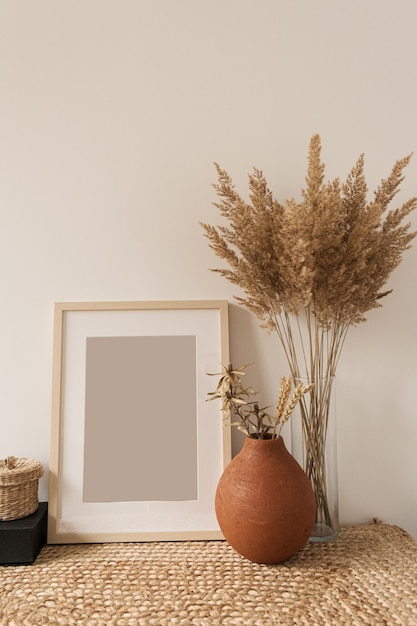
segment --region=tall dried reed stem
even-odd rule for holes
[[[360,156],[343,184],[337,179],[325,183],[319,135],[314,135],[310,141],[306,183],[301,202],[290,199],[281,204],[275,200],[261,171],[255,168],[249,178],[250,202],[246,202],[236,191],[229,175],[216,164],[218,183],[214,186],[219,199],[216,205],[224,222],[217,227],[207,224],[201,224],[215,254],[226,262],[228,267],[214,270],[242,289],[244,296],[237,296],[237,300],[255,314],[263,327],[276,332],[285,353],[293,378],[305,378],[311,381],[334,378],[348,328],[366,320],[365,312],[381,306],[380,300],[391,292],[382,290],[392,271],[397,267],[416,234],[404,220],[417,206],[417,197],[412,198],[396,209],[388,209],[404,178],[403,171],[410,161],[412,154],[397,161],[388,177],[382,180],[371,201],[367,200],[367,188],[364,173],[364,156]],[[304,410],[303,423],[311,457],[312,475],[318,501],[326,499],[324,467],[313,460],[321,458],[327,430],[330,387],[313,391],[309,410]]]
[[[301,398],[299,406],[301,421],[301,434],[305,450],[304,469],[312,484],[315,493],[317,506],[316,523],[331,529],[334,523],[330,506],[327,481],[326,450],[329,419],[334,378],[338,361],[349,326],[332,324],[324,329],[317,324],[310,306],[303,313],[304,320],[300,323],[301,315],[293,317],[285,314],[273,317],[275,328],[285,352],[295,381],[301,380],[305,383],[314,383],[309,396]]]

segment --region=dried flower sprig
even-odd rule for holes
[[[222,373],[208,375],[220,377],[215,391],[209,393],[209,400],[218,399],[222,400],[222,413],[225,424],[235,426],[248,437],[262,439],[275,438],[280,435],[283,425],[287,422],[303,395],[312,389],[313,385],[298,384],[291,395],[292,382],[290,378],[283,377],[280,382],[279,394],[277,400],[275,414],[270,416],[266,411],[269,407],[260,408],[257,402],[249,401],[250,396],[257,394],[252,389],[244,386],[241,379],[248,364],[235,369],[230,363],[227,367],[222,364]],[[232,421],[233,417],[237,417],[238,421]]]

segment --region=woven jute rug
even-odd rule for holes
[[[417,625],[417,543],[401,528],[381,524],[344,526],[337,541],[327,544],[310,544],[285,563],[272,566],[259,565],[247,562],[224,541],[194,542],[122,543],[86,545],[45,546],[33,565],[0,567],[0,626],[166,626],[170,625],[199,626],[262,626],[266,625],[343,626]]]

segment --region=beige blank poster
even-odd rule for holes
[[[197,449],[196,337],[192,336],[136,336],[132,337],[87,337],[86,344],[85,426],[83,502],[176,501],[196,500],[198,496]]]

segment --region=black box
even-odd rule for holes
[[[27,565],[33,563],[47,540],[47,510],[48,506],[47,502],[41,502],[37,511],[30,515],[17,520],[5,521],[0,521],[0,565]]]

